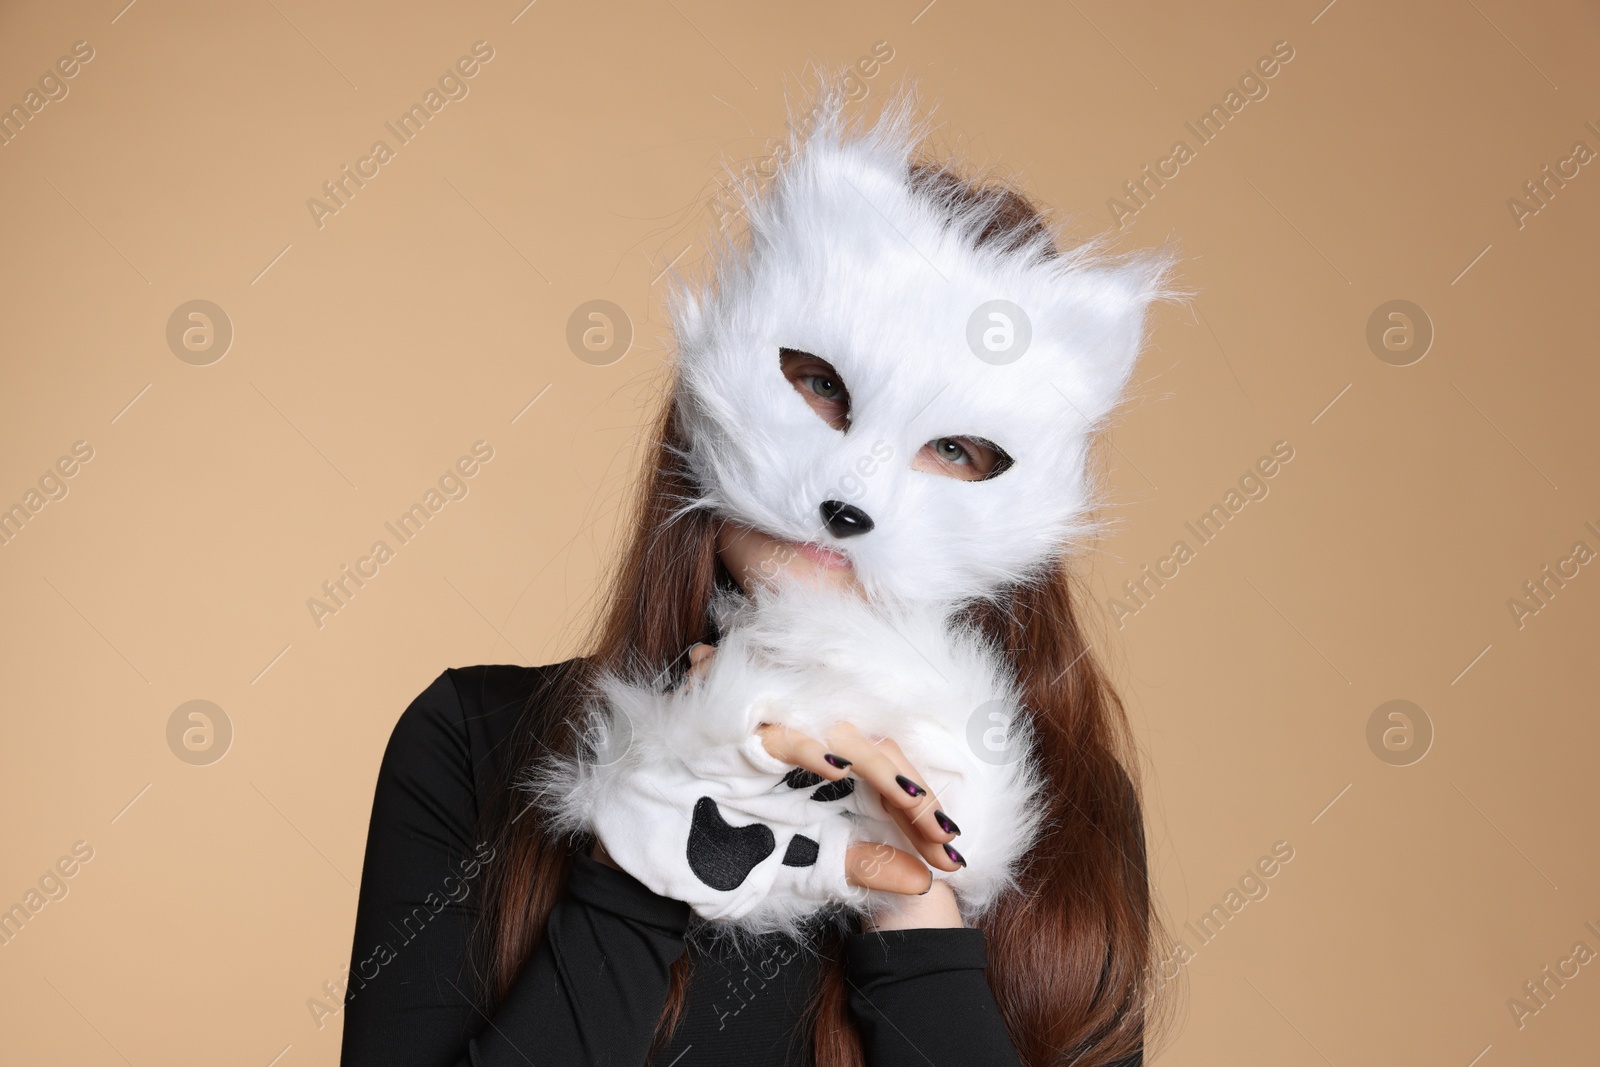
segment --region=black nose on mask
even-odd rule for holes
[[[820,509],[823,520],[828,529],[835,537],[845,538],[867,533],[873,529],[875,523],[864,511],[853,505],[834,500],[823,501]]]

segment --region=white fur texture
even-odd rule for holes
[[[604,698],[585,758],[575,764],[546,764],[534,785],[558,829],[594,832],[617,863],[658,893],[688,902],[697,914],[749,933],[798,932],[800,921],[827,903],[846,903],[868,913],[895,909],[906,897],[846,884],[843,853],[852,841],[882,842],[915,854],[915,847],[889,818],[875,789],[862,782],[842,801],[819,802],[781,782],[790,768],[767,753],[754,729],[762,722],[783,723],[821,739],[836,722],[848,721],[868,735],[894,738],[963,831],[955,840],[969,866],[934,876],[949,882],[969,923],[985,912],[1014,881],[1019,861],[1039,831],[1041,780],[1033,760],[1027,718],[1019,709],[1002,659],[977,633],[950,627],[942,612],[918,604],[876,604],[804,583],[789,583],[720,602],[724,635],[705,675],[669,693],[610,676],[600,681]],[[735,890],[719,892],[696,877],[685,858],[691,811],[699,797],[711,796],[730,825],[766,823],[776,835],[776,847]],[[810,867],[785,867],[781,858],[792,834],[803,833],[821,845],[818,861]]]
[[[989,214],[963,207],[952,226],[945,207],[908,187],[907,168],[929,120],[913,121],[914,96],[905,93],[864,133],[846,126],[842,88],[824,88],[809,132],[791,128],[790,145],[768,187],[739,185],[749,235],[722,248],[709,288],[679,281],[670,304],[682,379],[680,410],[688,436],[687,461],[703,491],[695,504],[790,541],[818,543],[848,556],[869,594],[951,602],[987,594],[1036,572],[1091,529],[1092,486],[1086,464],[1090,439],[1119,401],[1143,340],[1147,306],[1167,296],[1171,257],[1165,251],[1115,259],[1091,242],[1046,258],[1047,231],[1013,251],[974,243]],[[806,351],[832,363],[853,399],[849,425],[843,433],[820,420],[780,372],[780,346]],[[912,469],[912,459],[930,440],[967,435],[990,439],[1013,458],[1015,466],[988,481],[962,481]],[[1031,343],[1010,363],[986,361],[969,345],[969,322],[982,305],[999,298],[1015,303],[1031,326]],[[872,517],[876,527],[866,535],[838,540],[823,528],[819,508],[826,499],[854,504]],[[982,328],[1004,330],[1006,321],[981,317]]]

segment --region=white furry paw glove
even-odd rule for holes
[[[988,910],[1016,883],[1025,855],[1043,830],[1045,780],[1035,754],[1031,719],[1021,705],[1008,663],[982,634],[957,622],[937,605],[886,601],[871,603],[849,593],[798,583],[719,605],[728,637],[717,657],[732,647],[783,675],[805,678],[805,684],[763,714],[763,720],[783,724],[822,740],[839,722],[849,722],[866,736],[892,739],[961,833],[950,843],[967,863],[957,871],[934,870],[934,877],[949,884],[969,925]],[[916,856],[918,847],[903,835],[878,792],[862,783],[852,794],[854,840],[883,842]],[[910,898],[898,893],[868,889],[860,909],[869,913],[893,912]]]
[[[854,595],[803,585],[719,600],[723,639],[702,676],[669,693],[603,676],[585,755],[576,764],[539,767],[533,784],[558,830],[584,830],[597,836],[617,864],[659,894],[688,903],[698,915],[755,933],[798,932],[799,922],[826,904],[841,903],[869,912],[896,908],[904,896],[848,884],[844,856],[853,841],[880,842],[917,854],[872,788],[849,776],[834,783],[773,758],[755,731],[762,722],[781,723],[823,740],[834,725],[848,721],[866,735],[894,739],[962,832],[955,842],[968,866],[934,875],[949,882],[969,922],[1013,883],[1020,859],[1038,832],[1040,783],[1031,756],[1031,738],[1002,661],[977,634],[955,628],[932,608],[870,606]]]
[[[852,777],[833,782],[772,757],[755,731],[772,701],[781,699],[785,679],[720,651],[703,676],[667,693],[605,675],[598,681],[602,700],[590,719],[584,756],[576,765],[541,766],[535,781],[541,804],[560,830],[580,829],[597,836],[615,863],[658,894],[688,903],[701,918],[727,922],[753,933],[798,932],[800,921],[829,901],[863,904],[867,891],[846,883],[845,852],[853,838],[849,799],[857,783]]]

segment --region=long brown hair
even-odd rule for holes
[[[1079,580],[1062,560],[1041,576],[965,609],[965,616],[1008,655],[1035,730],[1048,788],[1048,829],[1024,864],[1019,890],[1007,895],[977,925],[985,932],[990,986],[1024,1065],[1102,1067],[1142,1052],[1167,1004],[1156,969],[1169,940],[1151,906],[1135,751],[1123,708],[1074,612]],[[608,599],[594,624],[589,654],[546,672],[543,687],[529,702],[504,762],[505,784],[482,811],[480,837],[494,841],[498,857],[487,880],[478,943],[486,1000],[498,1005],[539,943],[552,907],[564,889],[573,856],[592,847],[592,838],[555,839],[510,784],[534,759],[552,755],[573,758],[579,744],[572,710],[588,706],[591,679],[600,671],[635,672],[640,665],[680,675],[687,648],[714,636],[707,609],[718,582],[728,580],[716,555],[716,519],[706,511],[681,507],[698,492],[681,463],[683,441],[674,384],[658,419],[636,505],[632,535],[609,583]],[[934,163],[915,162],[907,175],[912,186],[939,203],[983,204],[989,213],[978,239],[1010,247],[1038,232],[1044,220],[1023,195],[1006,185],[971,182]],[[818,945],[820,978],[807,1013],[818,1067],[861,1067],[863,1051],[849,1011],[842,957],[842,929],[822,928]],[[692,960],[687,953],[672,966],[670,991],[658,1021],[652,1055],[666,1045],[684,1007]]]

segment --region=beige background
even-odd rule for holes
[[[1279,40],[1295,55],[1127,228],[1129,246],[1181,240],[1194,311],[1163,310],[1111,458],[1120,525],[1093,563],[1106,654],[1148,756],[1152,862],[1172,925],[1200,920],[1278,840],[1295,856],[1188,966],[1189,1008],[1164,1060],[1177,1064],[1562,1064],[1594,1061],[1600,966],[1589,964],[1520,1028],[1506,1002],[1583,942],[1600,951],[1600,867],[1594,844],[1599,564],[1588,564],[1519,628],[1506,602],[1581,541],[1600,552],[1594,320],[1600,165],[1590,163],[1519,229],[1506,201],[1581,140],[1600,151],[1600,14],[1580,3],[1279,4],[763,5],[674,0],[625,5],[209,3],[111,2],[6,5],[0,16],[0,103],[9,108],[81,39],[95,55],[1,152],[0,507],[18,503],[78,440],[94,454],[0,554],[5,675],[0,904],[10,906],[80,840],[94,856],[0,953],[0,1029],[7,1063],[335,1064],[339,1020],[318,1031],[306,1003],[346,966],[373,777],[391,726],[407,703],[446,666],[566,658],[616,534],[616,509],[668,350],[659,277],[702,256],[720,164],[761,157],[809,63],[851,64],[886,41],[893,58],[857,83],[868,111],[906,74],[940,101],[940,146],[1020,172],[1029,189],[1089,231],[1110,225],[1107,201],[1176,140]],[[469,87],[319,230],[305,204],[480,39],[495,50]],[[305,605],[479,439],[495,449],[470,486],[320,629]],[[1107,607],[1123,583],[1157,560],[1279,440],[1295,458],[1119,630]],[[638,332],[626,357],[602,368],[578,360],[564,341],[568,315],[593,298],[623,306]],[[1401,368],[1379,361],[1365,340],[1369,315],[1393,298],[1419,304],[1437,332],[1425,359]],[[226,356],[206,367],[180,361],[165,341],[168,317],[194,298],[219,304],[236,332]],[[1391,699],[1414,701],[1436,733],[1421,762],[1393,767],[1368,748],[1367,720]],[[195,767],[167,747],[168,717],[196,698],[218,704],[235,730],[225,759]]]

